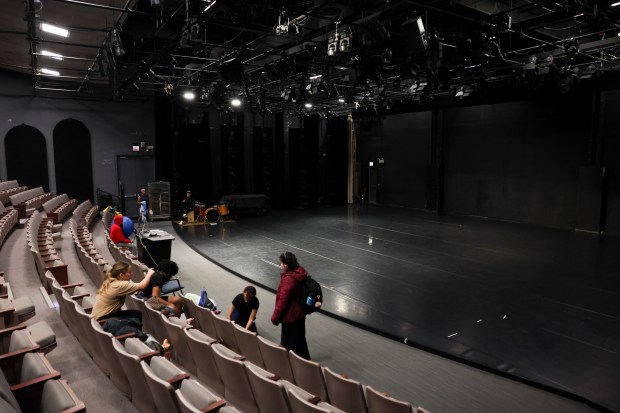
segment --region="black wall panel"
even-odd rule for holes
[[[319,124],[321,118],[317,115],[304,117],[304,139],[302,143],[302,162],[301,164],[302,170],[305,174],[306,190],[306,205],[311,206],[317,206],[319,202],[319,179],[320,175],[319,168],[319,157],[318,153],[319,147]]]
[[[443,128],[444,132],[445,186],[444,211],[524,222],[540,225],[564,228],[573,228],[575,223],[577,181],[580,166],[586,165],[591,112],[591,99],[566,97],[562,100],[532,101],[449,109],[445,110]]]
[[[211,155],[209,141],[209,132],[208,121],[198,124],[189,124],[177,125],[177,129],[174,134],[175,159],[176,169],[178,176],[175,182],[179,192],[176,196],[183,199],[186,190],[191,190],[196,201],[211,205],[215,204],[220,199],[214,195],[212,188],[212,172],[210,159]]]
[[[347,116],[340,116],[338,117],[331,117],[327,120],[325,144],[327,160],[326,173],[325,203],[336,205],[343,205],[347,203],[347,184],[348,186],[347,173],[348,169],[346,160],[348,159]]]
[[[301,163],[304,162],[302,151],[304,138],[302,129],[298,128],[289,128],[289,187],[287,191],[288,199],[288,206],[298,207],[303,205],[307,200],[305,195],[307,190],[307,185],[305,173],[303,170],[304,168]]]
[[[254,159],[253,165],[254,165],[253,175],[254,181],[254,193],[264,193],[267,197],[267,204],[272,205],[271,199],[273,198],[273,167],[273,128],[253,127],[253,133],[254,151],[253,155]]]
[[[5,138],[5,152],[7,167],[7,176],[8,180],[17,180],[20,185],[24,185],[33,188],[42,186],[45,192],[49,192],[49,181],[46,140],[43,134],[37,129],[31,126],[25,125],[20,125],[8,131]]]
[[[53,131],[55,173],[56,179],[56,190],[58,194],[67,193],[69,197],[82,201],[89,199],[93,202],[93,185],[91,143],[91,137],[88,128],[80,121],[73,119],[65,119],[57,124]]]
[[[385,164],[376,165],[380,170],[380,183],[379,199],[381,204],[396,205],[417,208],[426,208],[427,185],[427,168],[430,161],[431,121],[431,111],[391,116],[385,119],[383,129],[383,157]]]
[[[620,90],[604,92],[602,96],[600,133],[602,134],[603,148],[602,166],[606,167],[606,189],[603,208],[606,213],[604,219],[604,229],[607,234],[611,235],[620,236],[620,115]]]
[[[416,208],[425,208],[427,196],[427,171],[430,160],[431,134],[431,112],[419,112],[383,117],[380,122],[356,124],[358,147],[358,159],[361,163],[363,188],[369,193],[367,173],[369,162],[373,162],[376,169],[377,189],[377,200],[378,204],[402,206]],[[384,160],[383,164],[378,163],[380,158]]]

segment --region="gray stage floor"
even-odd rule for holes
[[[300,211],[273,211],[266,215],[210,225],[174,226],[183,239],[198,252],[227,269],[269,290],[275,290],[278,282],[278,254],[287,250],[294,252],[303,266],[322,284],[325,298],[324,310],[329,315],[408,344],[577,395],[613,411],[620,411],[620,398],[614,390],[620,379],[620,326],[618,241],[570,232],[476,219],[438,216],[393,208],[365,206],[351,206]]]

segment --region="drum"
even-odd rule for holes
[[[223,217],[228,215],[229,213],[228,205],[224,203],[220,203],[217,208],[220,216]]]
[[[219,221],[220,217],[220,215],[216,207],[212,207],[208,209],[207,209],[205,213],[205,220],[211,223],[214,223]]]

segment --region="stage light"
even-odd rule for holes
[[[193,100],[195,99],[195,95],[193,91],[186,91],[185,93],[184,91],[183,97],[187,100]]]
[[[45,50],[42,50],[41,55],[50,57],[57,60],[63,60],[63,56],[59,54]]]
[[[41,68],[40,70],[40,74],[41,73],[54,76],[60,76],[60,73],[57,71],[45,68]]]
[[[45,23],[42,23],[41,28],[43,31],[57,35],[64,37],[68,37],[70,32],[66,29],[56,26]]]

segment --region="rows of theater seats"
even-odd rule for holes
[[[57,224],[65,219],[77,206],[77,199],[70,199],[66,193],[57,196],[47,201],[42,205],[43,209],[46,214],[47,218],[52,219],[53,224]]]
[[[6,413],[25,412],[56,413],[82,412],[86,411],[85,405],[79,400],[66,381],[60,379],[60,374],[50,363],[44,355],[56,348],[56,334],[44,320],[27,325],[23,323],[35,315],[35,305],[28,296],[15,297],[8,281],[11,277],[24,276],[15,274],[5,276],[2,272],[0,276],[0,365],[2,369],[0,376],[0,412]],[[38,212],[39,207],[53,198],[53,194],[45,194],[41,187],[30,190],[26,187],[20,187],[16,181],[0,182],[0,198],[14,206],[8,210],[0,203],[0,230],[3,240],[19,221],[19,210],[34,215],[26,227],[28,243],[40,273],[63,265],[55,250],[53,241],[57,239],[52,221]]]
[[[5,282],[4,274],[0,274],[0,289],[2,298],[0,298],[0,309],[2,323],[0,331],[0,365],[2,369],[0,373],[0,413],[55,413],[86,412],[85,405],[78,398],[65,380],[60,379],[61,375],[51,364],[45,355],[56,347],[55,335],[46,322],[42,321],[28,325],[18,324],[33,316],[35,311],[32,301],[27,297],[14,298],[9,283]]]
[[[44,284],[49,285],[58,303],[61,317],[95,363],[141,412],[197,412],[201,411],[240,412],[290,412],[294,413],[317,412],[425,412],[422,408],[415,409],[408,403],[393,399],[355,381],[334,373],[328,368],[303,359],[262,337],[257,336],[185,298],[186,317],[194,318],[193,325],[175,317],[168,318],[147,306],[134,296],[127,298],[125,306],[140,310],[144,315],[144,330],[161,342],[166,338],[172,343],[172,361],[158,355],[138,339],[130,337],[115,337],[103,331],[100,324],[88,316],[95,299],[79,284],[68,284],[60,282],[51,271],[46,271]],[[97,263],[95,257],[101,256],[92,242],[87,215],[94,208],[81,204],[69,224],[77,252]],[[119,259],[134,261],[125,251],[117,251]],[[146,267],[137,264],[140,271],[132,271],[141,276]],[[95,277],[84,267],[97,286],[101,284]]]
[[[45,272],[50,271],[63,284],[68,283],[68,267],[62,260],[55,248],[55,241],[61,236],[60,225],[55,227],[52,220],[43,216],[39,211],[34,211],[31,216],[26,225],[26,233],[27,243],[34,260],[38,275],[42,285],[46,286]]]
[[[4,204],[0,201],[0,247],[4,242],[4,241],[8,235],[13,229],[18,222],[18,212],[14,209],[7,209]]]
[[[101,285],[105,277],[105,274],[111,266],[99,252],[95,246],[89,227],[97,216],[99,211],[98,206],[93,206],[89,201],[85,201],[76,208],[73,214],[73,219],[69,220],[69,228],[71,233],[78,258],[92,282],[97,286]]]
[[[44,203],[50,200],[55,196],[51,193],[46,193],[41,186],[36,188],[30,189],[8,196],[12,205],[18,212],[19,219],[26,219],[32,213],[42,207]]]
[[[0,200],[4,205],[8,205],[11,202],[9,197],[14,194],[25,191],[29,188],[26,186],[20,186],[17,180],[12,180],[6,181],[0,182]]]

